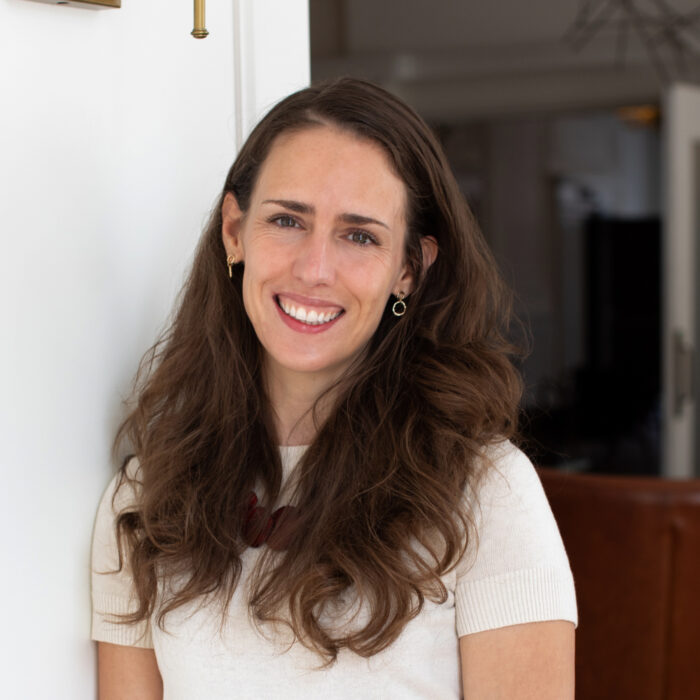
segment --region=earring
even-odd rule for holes
[[[236,257],[233,255],[228,255],[226,262],[227,263],[228,273],[229,278],[232,278],[232,267],[236,262]]]
[[[399,317],[404,315],[406,311],[407,307],[406,303],[403,300],[405,295],[403,291],[399,291],[397,295],[397,300],[392,306],[392,311],[395,316]]]

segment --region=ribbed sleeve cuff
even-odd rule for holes
[[[578,617],[572,574],[569,569],[529,569],[517,571],[476,581],[466,581],[458,585],[455,591],[456,623],[458,636],[469,634],[511,625],[548,620],[568,620],[577,625]]]
[[[95,593],[93,597],[92,630],[91,636],[93,640],[107,642],[120,645],[148,648],[153,648],[153,645],[149,622],[145,621],[137,623],[121,623],[118,616],[131,612],[132,604],[130,600],[119,596]]]

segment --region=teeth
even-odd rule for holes
[[[322,312],[320,313],[313,309],[307,311],[305,308],[292,305],[285,302],[278,298],[278,302],[280,306],[286,314],[302,322],[312,325],[319,325],[330,322],[339,316],[342,311],[334,312]]]

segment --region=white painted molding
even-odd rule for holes
[[[694,293],[697,288],[698,256],[696,249],[696,233],[699,226],[695,174],[695,150],[700,142],[700,87],[680,84],[671,87],[666,95],[664,112],[665,170],[663,263],[662,322],[663,344],[663,418],[662,463],[664,476],[675,478],[688,478],[694,476],[696,418],[698,391],[698,384],[696,379],[692,398],[684,404],[679,414],[674,413],[672,386],[674,381],[673,352],[673,338],[675,333],[681,333],[686,344],[696,344],[694,356],[697,364],[696,303]]]
[[[234,0],[234,53],[236,84],[235,92],[236,108],[236,142],[239,149],[258,120],[279,100],[292,92],[310,84],[310,64],[308,0]]]

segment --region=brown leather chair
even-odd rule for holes
[[[700,700],[700,480],[681,482],[642,477],[618,477],[569,473],[540,468],[539,473],[561,531],[575,579],[579,612],[576,668],[577,700]]]

